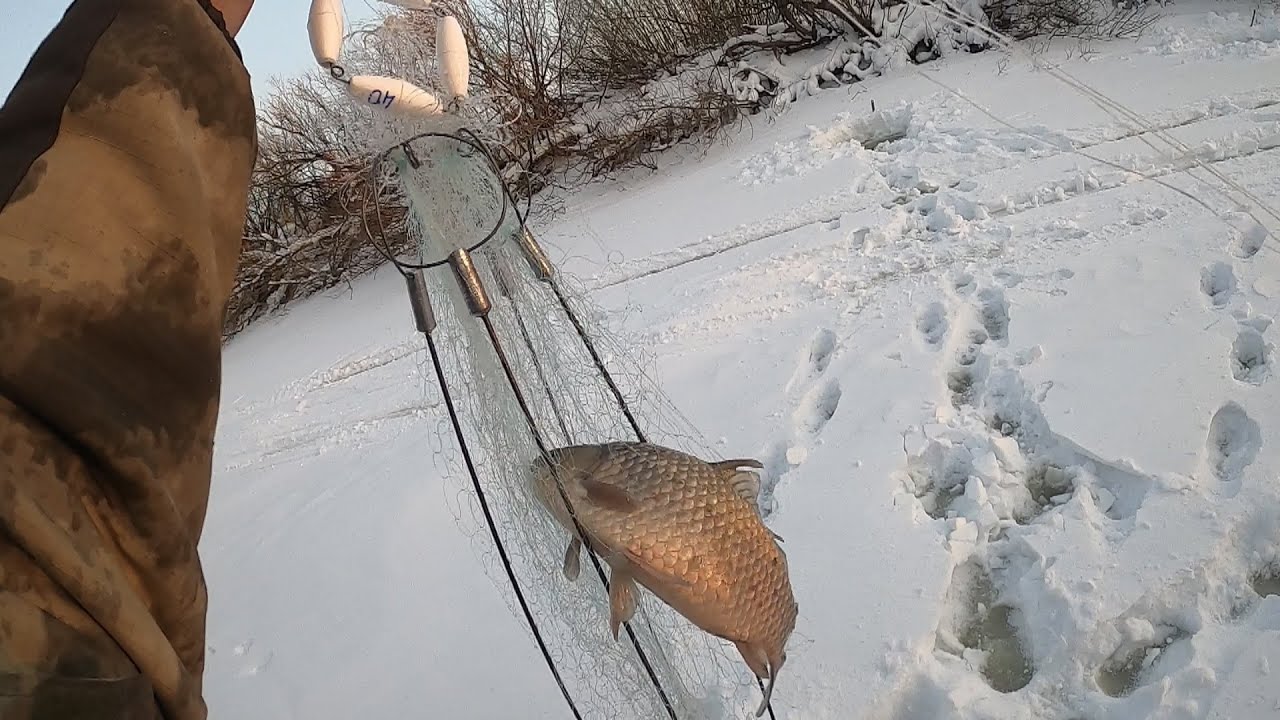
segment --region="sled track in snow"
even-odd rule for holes
[[[841,191],[810,202],[808,210],[802,208],[790,217],[758,223],[756,232],[741,226],[733,231],[646,258],[637,259],[636,263],[649,266],[629,272],[623,272],[614,277],[587,283],[587,291],[603,290],[665,272],[807,227],[837,221],[842,215],[871,209],[887,202],[883,195],[868,199],[858,196],[860,202],[847,202],[848,194]],[[1174,160],[1174,166],[1157,168],[1147,172],[1132,171],[1133,176],[1140,176],[1131,182],[1115,182],[1077,192],[1070,192],[1060,198],[1052,198],[1015,208],[995,208],[978,201],[993,219],[1003,219],[1049,205],[1189,173],[1201,167],[1245,159],[1280,149],[1280,135],[1260,143],[1253,149],[1218,158],[1201,158],[1198,163],[1184,153]],[[1190,126],[1198,123],[1278,105],[1280,101],[1269,101],[1256,106],[1218,115],[1209,115],[1196,119],[1080,146],[1075,151],[1127,140],[1154,132]],[[1040,183],[1040,190],[1062,187],[1068,184],[1068,180]],[[1090,169],[1116,171],[1112,166],[1092,160],[1096,164]],[[975,181],[1006,170],[1002,168],[976,176]],[[1059,155],[1055,154],[1037,160],[1044,161]],[[1071,150],[1059,154],[1072,154]]]
[[[1247,159],[1256,155],[1261,155],[1280,149],[1280,136],[1268,143],[1248,152],[1242,152],[1226,157],[1210,159],[1202,159],[1199,163],[1183,158],[1179,159],[1178,166],[1161,168],[1145,173],[1133,171],[1133,174],[1142,176],[1130,182],[1114,182],[1076,192],[1068,192],[1062,198],[1048,198],[1042,201],[1022,207],[1007,209],[992,208],[983,203],[992,219],[1001,219],[1015,216],[1025,212],[1076,199],[1131,187],[1182,174],[1188,174],[1204,165],[1215,165],[1228,162]],[[1064,186],[1068,181],[1041,185],[1041,190]]]

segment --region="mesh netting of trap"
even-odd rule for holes
[[[513,205],[504,206],[505,192],[482,154],[453,137],[419,137],[387,154],[393,165],[381,174],[410,205],[408,231],[420,249],[420,264],[441,261],[457,247],[471,248],[497,227],[497,233],[473,253],[474,264],[493,304],[488,316],[546,447],[634,439],[636,435],[564,307],[573,312],[603,360],[648,439],[712,460],[719,459],[642,368],[641,353],[603,329],[602,316],[572,279],[556,274],[554,284],[538,279],[515,239],[522,228]],[[426,270],[428,290],[438,323],[434,333],[446,382],[457,406],[460,425],[518,581],[569,692],[585,718],[665,718],[669,714],[625,631],[615,642],[608,630],[609,604],[606,590],[588,557],[576,581],[568,581],[561,571],[569,537],[534,496],[531,468],[540,451],[483,324],[473,315],[449,265]],[[744,716],[759,703],[757,684],[732,645],[698,629],[641,587],[631,629],[679,720]],[[474,499],[449,418],[442,416],[436,429],[437,467],[454,486],[455,515],[468,533],[487,575],[500,587],[512,613],[520,613]],[[425,354],[420,367],[425,391],[437,381]]]

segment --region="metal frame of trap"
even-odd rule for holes
[[[470,313],[482,326],[541,457],[552,471],[558,493],[567,508],[578,537],[587,538],[550,455],[549,448],[527,400],[526,391],[511,365],[502,340],[489,316],[493,302],[474,263],[472,253],[496,239],[505,225],[508,204],[514,209],[519,226],[513,237],[537,280],[548,286],[625,418],[637,441],[647,442],[647,436],[557,279],[553,265],[527,226],[488,148],[475,133],[463,128],[453,132],[423,132],[386,149],[375,161],[375,168],[397,151],[414,170],[422,166],[411,144],[420,139],[434,137],[453,139],[480,153],[499,186],[501,209],[498,221],[485,237],[469,247],[459,247],[439,261],[411,263],[397,259],[386,245],[385,233],[379,237],[383,245],[377,248],[405,278],[416,329],[424,335],[432,363],[458,446],[487,526],[518,603],[544,659],[575,719],[582,720],[582,715],[563,680],[517,578],[484,491],[447,381],[434,335],[437,325],[424,271],[448,266],[465,299]],[[517,305],[499,273],[495,272],[501,296],[508,299],[537,373],[566,438],[571,436],[555,401]],[[649,679],[661,699],[669,720],[679,720],[676,710],[629,622],[622,625]],[[586,542],[582,543],[606,592],[611,586],[597,554]],[[776,720],[771,703],[767,708],[771,720]],[[763,693],[763,681],[756,679]]]

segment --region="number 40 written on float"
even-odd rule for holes
[[[380,89],[373,89],[368,96],[368,104],[380,106],[386,109],[390,109],[397,98],[397,96],[390,91],[384,91]]]
[[[353,98],[366,104],[394,114],[408,116],[429,116],[439,114],[442,110],[441,103],[434,95],[403,80],[378,76],[354,76],[347,87]]]

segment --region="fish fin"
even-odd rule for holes
[[[772,667],[765,652],[758,645],[736,640],[735,645],[750,669],[760,679],[769,681],[764,689],[762,702],[755,714],[756,718],[761,716],[769,706],[776,672],[776,668]]]
[[[761,515],[759,504],[759,497],[761,486],[758,470],[762,470],[765,466],[760,462],[754,459],[744,458],[716,462],[711,464],[712,468],[726,476],[733,491],[750,505],[757,516]],[[745,467],[753,470],[741,470]]]
[[[563,573],[569,581],[576,581],[580,573],[580,563],[581,539],[575,538],[570,541],[564,558]]]
[[[769,707],[774,686],[780,669],[785,663],[787,657],[785,651],[782,651],[779,657],[771,658],[768,662],[768,682],[764,690],[762,702],[756,713],[756,717],[760,717]]]
[[[712,467],[719,471],[736,470],[742,467],[750,467],[763,470],[764,466],[760,461],[749,458],[728,460],[720,461],[711,463]]]
[[[638,507],[636,502],[626,490],[617,486],[590,478],[584,478],[579,482],[585,491],[589,501],[600,507],[617,512],[624,513],[634,512]]]
[[[784,539],[779,535],[771,531],[770,530],[770,535],[779,543],[785,543]]]
[[[634,615],[636,608],[636,596],[637,589],[629,572],[625,570],[615,570],[610,577],[611,583],[609,595],[610,605],[610,631],[616,642],[619,636],[619,627],[630,620]]]
[[[764,689],[761,703],[755,713],[756,718],[762,716],[769,707],[776,676],[771,674]]]
[[[760,701],[760,707],[755,712],[756,717],[763,715],[765,710],[768,710],[769,704],[773,699],[773,683],[776,683],[778,678],[778,670],[782,670],[782,666],[787,660],[787,654],[784,650],[781,656],[769,658],[769,681],[767,685],[764,685],[764,700]]]
[[[730,479],[730,483],[735,493],[750,504],[757,515],[760,515],[758,502],[761,484],[757,473],[746,471],[740,471],[734,473]]]
[[[622,553],[630,563],[644,571],[647,574],[664,583],[684,588],[690,587],[691,583],[665,570],[656,568],[645,560],[629,550],[623,548]]]

